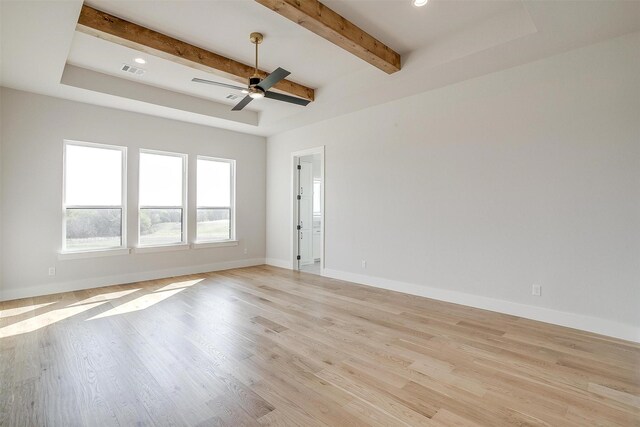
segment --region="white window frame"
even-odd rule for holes
[[[138,163],[138,199],[137,222],[137,229],[138,243],[137,248],[143,249],[148,248],[159,248],[184,247],[187,243],[187,222],[188,215],[187,202],[188,198],[187,191],[187,179],[188,155],[184,153],[171,152],[149,149],[140,149]],[[141,154],[148,154],[169,156],[182,158],[182,206],[168,206],[142,205],[140,202],[140,188],[141,168],[140,166]],[[142,244],[140,237],[140,216],[141,209],[182,209],[182,237],[180,242],[176,242],[164,244]]]
[[[236,242],[236,169],[236,161],[237,160],[198,155],[196,158],[196,201],[196,218],[195,225],[196,237],[195,244],[210,244]],[[198,187],[197,170],[198,160],[222,162],[230,164],[230,206],[200,206],[197,197],[197,185]],[[199,209],[229,209],[230,211],[229,217],[230,225],[229,239],[218,240],[210,239],[199,239],[197,232],[198,225],[197,220],[197,214]]]
[[[127,245],[127,147],[123,146],[112,145],[65,139],[63,142],[63,165],[62,200],[62,246],[61,254],[104,253],[118,253],[128,252]],[[113,150],[121,152],[121,205],[66,205],[66,198],[67,166],[67,146],[70,145]],[[66,248],[67,239],[66,235],[67,215],[67,209],[121,209],[121,242],[120,246],[105,248],[70,250]]]

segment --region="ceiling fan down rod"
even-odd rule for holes
[[[252,77],[259,77],[258,70],[258,45],[262,43],[263,39],[263,35],[262,34],[257,32],[254,32],[250,34],[250,40],[254,45],[255,43],[255,63],[254,76]]]

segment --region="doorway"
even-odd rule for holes
[[[324,268],[324,146],[313,149],[292,153],[293,171],[293,269],[305,272],[321,275]]]

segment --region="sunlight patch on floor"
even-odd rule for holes
[[[131,301],[125,303],[92,317],[86,320],[91,320],[138,311],[148,308],[184,290],[186,288],[182,288],[176,289],[162,291],[158,291],[143,295]]]
[[[70,306],[49,311],[31,318],[0,328],[0,338],[4,338],[20,334],[32,332],[41,328],[63,320],[91,309],[107,302],[105,301],[101,302],[98,302],[86,304],[79,306]]]
[[[104,302],[112,300],[128,295],[132,293],[141,290],[139,289],[130,289],[128,290],[118,291],[114,292],[106,293],[95,295],[91,297],[77,302],[69,305],[70,306],[76,306],[85,304],[89,303],[100,302]]]
[[[51,302],[38,304],[35,304],[22,307],[11,308],[0,311],[0,319],[9,317],[24,314],[55,303],[56,301]]]
[[[169,290],[183,288],[189,287],[194,285],[203,281],[205,279],[195,279],[197,280],[192,280],[177,282],[172,283],[161,288],[156,291],[156,292]]]
[[[101,305],[124,297],[140,290],[140,288],[135,288],[97,294],[85,299],[70,304],[63,308],[50,310],[45,313],[0,328],[0,338],[31,332],[81,313]],[[196,279],[171,283],[155,291],[146,294],[92,317],[86,320],[91,320],[143,310],[154,305],[204,280],[205,279]],[[0,318],[6,318],[27,313],[62,301],[51,302],[7,309],[0,311]]]

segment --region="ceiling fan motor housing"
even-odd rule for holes
[[[249,87],[253,87],[257,85],[261,82],[261,78],[258,76],[253,76],[249,78]]]

